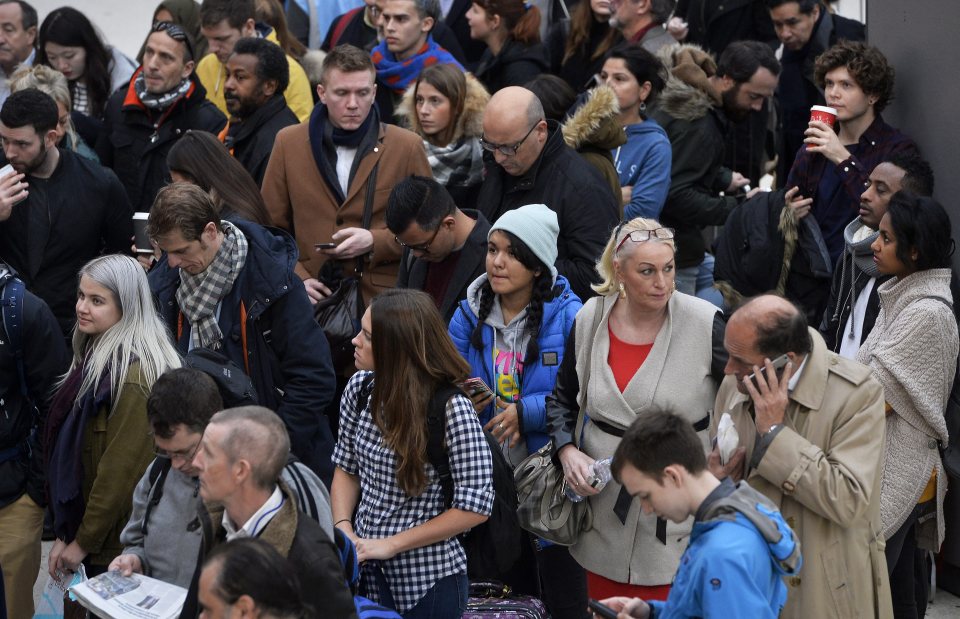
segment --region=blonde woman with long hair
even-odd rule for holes
[[[51,405],[44,440],[49,492],[57,539],[49,555],[49,573],[56,577],[77,570],[82,562],[90,576],[102,572],[121,551],[119,534],[129,518],[133,489],[154,456],[145,402],[155,381],[165,370],[182,365],[168,332],[156,311],[146,276],[137,261],[128,256],[110,255],[93,259],[80,270],[76,306],[77,323],[72,337],[73,359],[68,373],[63,377]]]

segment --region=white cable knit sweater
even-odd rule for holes
[[[934,469],[938,471],[936,535],[921,533],[921,545],[938,551],[944,535],[943,505],[946,483],[937,447],[937,440],[947,442],[947,433],[944,412],[956,369],[958,350],[958,332],[956,320],[951,308],[936,296],[952,304],[950,288],[951,269],[930,269],[885,282],[878,288],[881,309],[874,327],[858,353],[857,360],[870,366],[884,389],[885,398],[894,410],[887,418],[881,489],[881,516],[884,538],[888,539],[899,529],[917,503]]]

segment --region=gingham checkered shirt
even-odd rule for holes
[[[396,479],[397,457],[384,443],[383,438],[370,413],[369,399],[358,406],[357,400],[363,378],[371,373],[360,371],[349,380],[341,401],[339,439],[333,455],[333,462],[346,472],[360,477],[361,497],[354,524],[355,533],[362,538],[379,539],[400,533],[440,515],[447,509],[436,472],[430,464],[426,464],[429,484],[420,496],[410,497],[401,490]],[[454,485],[452,507],[485,515],[491,514],[494,498],[491,455],[473,406],[465,396],[457,395],[447,403],[445,438]],[[402,613],[412,609],[437,581],[452,574],[466,573],[466,555],[458,540],[453,538],[438,543],[404,552],[387,561],[379,561],[398,609]],[[380,602],[369,566],[362,565],[362,594]]]

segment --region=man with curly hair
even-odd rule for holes
[[[806,148],[799,151],[787,178],[785,200],[798,219],[809,219],[801,223],[802,233],[821,237],[813,240],[830,256],[827,264],[834,264],[844,249],[843,231],[847,224],[858,216],[860,197],[874,167],[893,153],[918,150],[911,138],[884,122],[880,114],[892,98],[894,82],[894,69],[878,49],[861,42],[842,41],[824,52],[815,63],[815,79],[824,92],[827,105],[838,110],[834,128],[820,121],[811,121],[805,132]],[[813,316],[821,316],[827,299],[829,273],[817,273],[802,261],[806,258],[798,252],[790,275],[824,280],[823,285],[806,287],[811,294],[801,302]]]

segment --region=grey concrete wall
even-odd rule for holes
[[[936,176],[935,196],[950,213],[955,239],[960,239],[960,110],[960,33],[956,30],[960,20],[960,3],[955,0],[870,0],[867,4],[868,41],[880,48],[896,68],[895,100],[883,114],[886,121],[904,130],[916,140],[925,158],[931,162]],[[954,254],[954,267],[960,267],[960,255]]]

